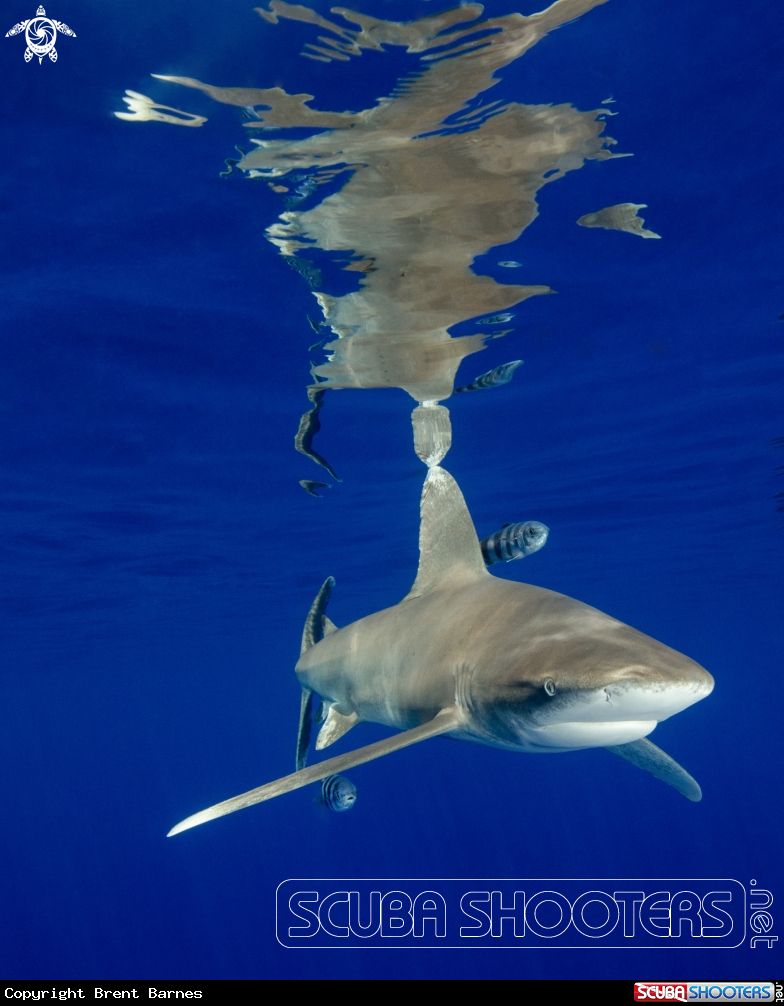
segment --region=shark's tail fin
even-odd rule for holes
[[[321,640],[326,632],[334,631],[334,626],[325,613],[335,582],[334,577],[328,577],[317,594],[305,622],[301,645],[301,654]],[[311,708],[313,691],[303,686],[302,691],[295,763],[297,772],[305,767],[311,734],[312,718]]]

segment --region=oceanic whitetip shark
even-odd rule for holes
[[[713,677],[693,660],[583,603],[550,590],[494,577],[486,567],[471,518],[457,482],[437,464],[429,470],[422,494],[419,569],[412,589],[400,603],[338,630],[324,613],[334,581],[330,577],[322,587],[306,621],[297,673],[303,690],[295,772],[188,817],[169,832],[170,836],[219,817],[272,798],[439,734],[516,751],[545,753],[604,747],[657,777],[694,802],[702,799],[699,785],[685,770],[646,738],[660,722],[707,696],[713,689]],[[313,692],[321,696],[322,723],[315,746],[318,751],[328,747],[360,721],[375,722],[402,730],[400,734],[304,768],[310,738]]]

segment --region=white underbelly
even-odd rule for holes
[[[621,720],[602,722],[591,721],[560,722],[538,727],[526,725],[521,731],[521,740],[525,748],[531,751],[552,752],[621,745],[643,738],[652,732],[657,724],[658,720]]]

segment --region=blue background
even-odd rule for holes
[[[781,892],[781,10],[774,3],[612,1],[553,33],[504,73],[494,95],[527,103],[569,102],[592,109],[612,94],[607,132],[635,157],[603,164],[590,163],[540,192],[541,215],[517,242],[477,261],[475,269],[517,282],[546,283],[560,292],[517,308],[517,331],[461,366],[460,382],[516,356],[526,359],[508,387],[450,399],[455,445],[446,461],[459,480],[481,536],[507,521],[542,519],[552,529],[543,552],[499,571],[580,598],[697,659],[716,679],[712,697],[657,728],[654,739],[699,779],[705,794],[700,805],[604,752],[523,756],[439,738],[352,771],[360,798],[350,814],[329,814],[304,790],[168,840],[167,828],[196,810],[291,771],[300,691],[293,670],[307,607],[330,574],[338,579],[329,614],[339,626],[401,599],[414,579],[422,466],[411,451],[410,398],[400,390],[328,393],[317,445],[344,481],[320,501],[296,484],[322,472],[291,446],[300,416],[316,307],[304,281],[278,257],[263,231],[284,207],[265,184],[218,177],[236,142],[248,147],[238,110],[151,79],[150,71],[194,76],[224,86],[273,86],[311,92],[319,109],[365,108],[419,61],[398,51],[325,66],[296,56],[317,32],[301,24],[263,22],[246,2],[147,0],[134,6],[51,0],[47,13],[72,26],[78,37],[58,39],[59,61],[24,64],[20,38],[1,39],[2,368],[0,369],[2,824],[0,972],[7,978],[601,978],[767,980],[781,963],[781,951],[286,951],[274,941],[274,888],[287,877],[733,877]],[[210,118],[201,130],[113,119],[126,87]],[[660,242],[575,226],[581,214],[618,202],[649,203],[645,225],[664,236]],[[435,4],[363,1],[362,11],[400,20],[434,12]],[[336,753],[383,736],[386,731],[364,724],[336,747]],[[33,15],[34,0],[4,5],[6,28]],[[517,258],[525,268],[502,277],[494,263]]]

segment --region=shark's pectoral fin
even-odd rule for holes
[[[694,778],[679,765],[676,761],[647,739],[642,739],[622,745],[607,747],[608,750],[671,786],[691,801],[698,802],[702,799],[701,788]]]
[[[299,770],[305,767],[311,734],[312,718],[311,714],[313,690],[303,686],[302,690],[299,723],[296,751],[295,768]]]
[[[346,715],[338,712],[334,705],[330,705],[326,718],[319,732],[315,746],[316,750],[322,750],[334,743],[359,722],[359,717],[356,712]]]
[[[321,780],[333,774],[337,774],[429,738],[454,731],[460,727],[462,720],[460,712],[453,707],[441,712],[429,722],[378,742],[327,760],[217,804],[187,818],[170,830],[167,838],[196,826]]]
[[[329,577],[321,587],[311,607],[304,626],[301,647],[301,654],[321,640],[324,636],[333,633],[338,629],[325,613],[335,582],[334,577]],[[306,764],[312,724],[312,690],[303,686],[302,693],[296,751],[295,767],[298,771],[304,768]]]
[[[301,655],[323,638],[327,618],[325,613],[335,582],[334,577],[328,577],[323,584],[314,600],[306,620],[303,632],[301,646]]]

